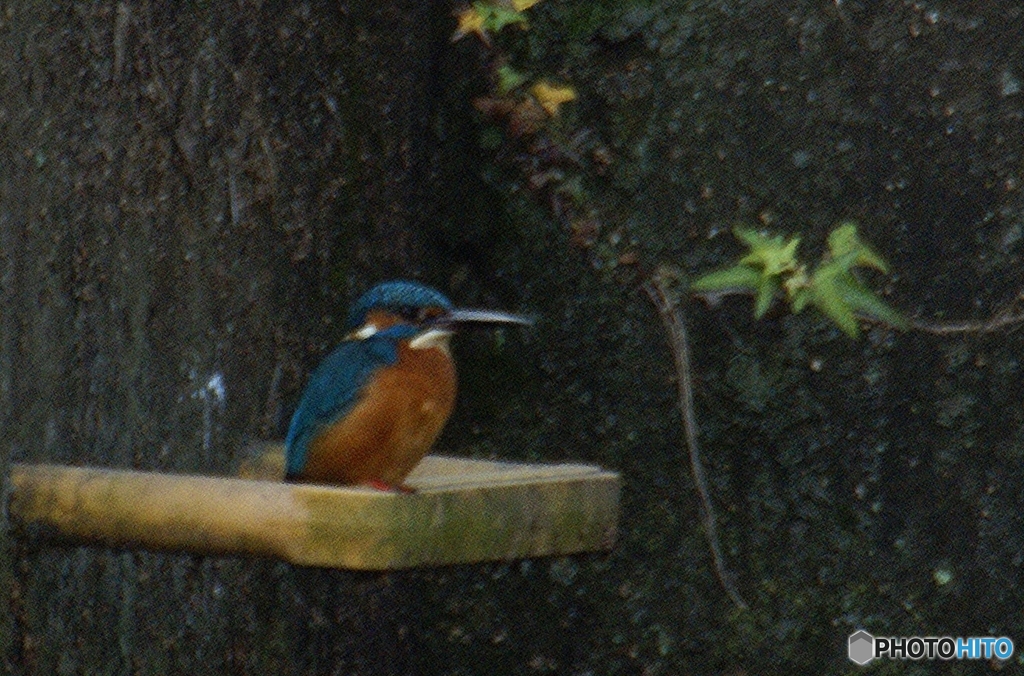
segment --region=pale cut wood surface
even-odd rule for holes
[[[368,488],[289,484],[274,480],[226,478],[49,465],[13,465],[10,516],[23,535],[120,547],[273,557],[299,565],[377,570],[608,550],[614,541],[618,518],[619,476],[594,466],[573,464],[549,465],[495,462],[428,456],[406,482],[418,490],[412,494],[382,492]]]

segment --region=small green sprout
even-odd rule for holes
[[[797,254],[800,237],[769,236],[755,230],[737,226],[734,235],[750,249],[734,266],[704,275],[693,282],[691,289],[698,292],[750,291],[755,295],[754,317],[761,319],[780,292],[784,292],[793,312],[797,313],[810,304],[828,317],[849,336],[855,338],[859,335],[858,315],[870,317],[897,328],[906,328],[906,320],[859,280],[852,269],[859,267],[873,268],[887,274],[888,267],[884,260],[859,237],[855,222],[845,222],[836,227],[828,236],[828,250],[812,273],[808,273],[807,266],[799,261]]]

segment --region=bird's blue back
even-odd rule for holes
[[[401,324],[389,328],[363,340],[347,340],[339,345],[313,372],[294,415],[286,439],[286,470],[288,477],[299,474],[305,465],[309,444],[324,427],[346,415],[357,402],[360,391],[376,369],[396,363],[398,359],[398,342],[416,334],[415,327]]]

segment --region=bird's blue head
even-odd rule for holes
[[[379,284],[362,295],[350,310],[347,322],[347,330],[357,329],[365,323],[368,312],[375,310],[382,310],[414,321],[424,310],[435,309],[441,313],[446,313],[453,309],[451,301],[437,290],[413,281],[403,280],[395,280]]]
[[[353,333],[365,325],[371,312],[383,312],[401,319],[400,326],[407,327],[394,334],[404,337],[411,329],[444,331],[450,334],[458,326],[474,325],[483,327],[507,324],[530,325],[531,321],[522,317],[498,311],[462,309],[456,308],[446,296],[437,290],[414,281],[396,280],[379,284],[363,294],[350,310],[346,328]]]

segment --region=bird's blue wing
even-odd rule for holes
[[[300,474],[305,465],[309,443],[325,426],[345,415],[355,403],[361,390],[374,370],[398,361],[397,344],[391,340],[372,338],[367,340],[343,342],[314,370],[292,419],[285,443],[286,451],[286,472],[289,477]]]

